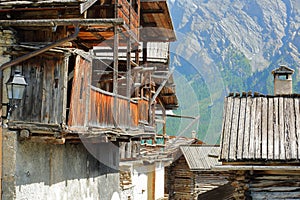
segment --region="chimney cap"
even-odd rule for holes
[[[278,74],[293,74],[294,72],[294,70],[290,68],[285,65],[281,65],[280,67],[273,70],[272,69],[272,73],[273,75]]]

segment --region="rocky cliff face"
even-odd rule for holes
[[[228,71],[228,77],[232,70],[232,76],[247,78],[252,76],[254,72],[258,73],[270,67],[271,69],[276,67],[280,64],[286,64],[295,69],[300,60],[300,2],[297,0],[276,0],[272,1],[266,0],[168,0],[176,31],[190,36],[195,39],[192,45],[206,52],[207,57],[222,70]],[[245,86],[237,89],[249,89]],[[254,84],[250,80],[249,85],[254,86]],[[261,92],[267,92],[264,87]],[[190,56],[195,52],[191,51]],[[239,63],[243,59],[243,64]],[[232,85],[231,89],[236,89]]]
[[[188,83],[192,86],[197,97],[200,111],[200,126],[199,130],[201,139],[214,136],[205,141],[216,142],[221,130],[222,114],[224,96],[230,92],[255,91],[267,94],[273,94],[273,78],[270,72],[283,63],[296,70],[293,79],[293,85],[294,93],[300,93],[300,76],[298,68],[300,64],[300,0],[181,0],[168,0],[178,40],[171,50],[174,54],[172,60],[179,72],[184,75]],[[184,89],[183,95],[186,100],[179,102],[184,114],[184,107],[190,107],[192,101],[186,97]],[[180,86],[177,92],[180,97]],[[181,80],[177,85],[183,85]]]

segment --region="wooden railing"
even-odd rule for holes
[[[137,38],[138,38],[139,19],[139,17],[135,10],[133,8],[128,2],[127,0],[118,0],[118,2],[120,6],[118,10],[118,18],[123,18],[128,28],[129,29],[134,33]]]
[[[87,126],[96,127],[114,127],[116,126],[122,128],[136,128],[138,125],[138,103],[132,102],[131,101],[129,105],[129,100],[124,97],[117,95],[112,94],[94,87],[91,88],[90,98],[89,125]],[[116,110],[114,113],[114,98],[116,98]],[[130,110],[128,106],[129,106],[130,104]]]

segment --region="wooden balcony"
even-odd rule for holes
[[[106,92],[95,87],[91,87],[90,92],[90,105],[89,114],[88,127],[108,127],[129,128],[134,129],[138,127],[138,103],[132,102],[124,97],[115,95],[111,93]]]
[[[89,105],[90,106],[85,108],[88,109],[88,112],[79,112],[77,111],[82,110],[78,107],[72,110],[71,116],[73,116],[69,121],[68,125],[71,127],[79,127],[86,126],[86,128],[114,128],[130,130],[138,130],[140,122],[143,124],[148,123],[148,101],[144,100],[132,101],[122,96],[107,92],[95,87],[91,86],[90,90]],[[84,124],[85,114],[88,113],[88,120]]]
[[[138,35],[139,22],[139,18],[138,14],[135,10],[129,3],[127,0],[118,0],[119,5],[120,5],[118,9],[118,14],[117,18],[123,18],[127,29],[132,31],[132,32],[138,39],[139,33]],[[139,5],[139,2],[138,3]]]

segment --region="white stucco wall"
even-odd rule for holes
[[[164,196],[164,167],[163,163],[156,163],[155,180],[155,198],[156,200],[158,199],[162,199]]]
[[[134,187],[134,200],[147,200],[147,195],[148,191],[147,186],[148,179],[147,174],[143,173],[139,173],[136,169],[133,170],[132,183]]]

